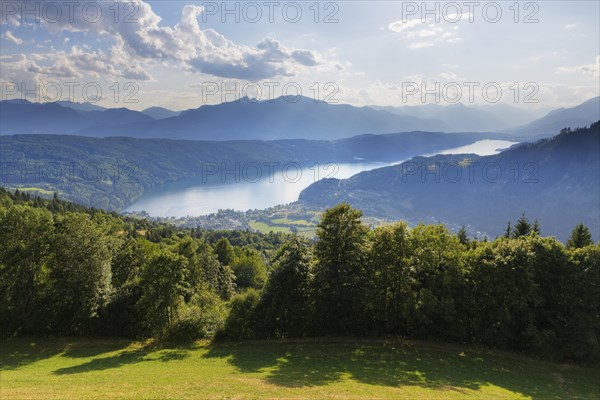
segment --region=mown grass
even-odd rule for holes
[[[260,231],[262,233],[268,234],[270,232],[276,232],[291,233],[290,226],[282,226],[272,225],[254,220],[250,220],[249,224],[252,229]],[[297,233],[303,236],[310,238],[314,237],[316,233],[316,227],[312,226],[296,225]]]
[[[0,371],[0,399],[165,399],[178,398],[217,399],[283,399],[522,399],[598,399],[600,394],[599,369],[554,364],[512,354],[457,346],[420,343],[345,340],[224,343],[199,343],[183,346],[160,346],[150,342],[132,342],[121,340],[13,339],[2,341]]]

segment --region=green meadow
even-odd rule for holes
[[[287,341],[266,341],[231,343],[213,343],[203,342],[182,346],[120,340],[85,339],[12,339],[2,341],[0,371],[0,398],[7,399],[282,399],[565,399],[598,399],[600,395],[599,369],[551,363],[509,353],[492,351],[487,349],[417,342],[342,339]]]

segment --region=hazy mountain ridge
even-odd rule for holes
[[[103,126],[112,126],[120,124],[153,121],[154,119],[142,113],[125,108],[97,109],[85,107],[88,111],[63,105],[57,102],[53,103],[34,103],[23,101],[1,101],[0,106],[0,131],[2,135],[46,133],[51,134],[64,134],[76,131],[88,132],[92,127]]]
[[[162,107],[158,107],[154,106],[156,107],[150,107],[145,109],[141,111],[142,113],[147,115],[152,118],[157,119],[162,119],[174,117],[178,116],[181,112],[174,111]]]
[[[561,108],[551,111],[543,117],[533,121],[525,125],[509,130],[509,133],[520,135],[527,135],[532,138],[539,137],[546,137],[551,136],[565,127],[576,128],[574,127],[588,126],[596,121],[600,120],[600,96],[588,100],[583,103],[571,108]]]
[[[296,102],[290,102],[284,98],[257,102],[247,99],[215,105],[205,105],[198,108],[184,111],[177,116],[147,123],[122,125],[109,130],[99,129],[76,133],[102,137],[107,136],[120,136],[201,140],[228,140],[251,139],[269,140],[286,139],[304,139],[327,140],[345,138],[360,134],[369,133],[377,134],[416,130],[431,131],[448,131],[447,125],[435,120],[426,120],[414,117],[394,115],[383,111],[378,111],[365,107],[361,108],[343,104],[329,104],[302,97]]]
[[[430,104],[419,106],[387,107],[357,107],[346,104],[333,104],[302,97],[294,100],[281,97],[277,99],[261,101],[245,98],[230,102],[203,106],[178,112],[159,107],[150,107],[140,112],[122,108],[107,109],[88,103],[58,102],[54,103],[33,103],[26,101],[13,100],[0,102],[0,133],[4,135],[40,133],[45,134],[71,134],[95,137],[124,136],[142,138],[161,138],[195,140],[238,140],[242,139],[261,140],[296,139],[333,140],[364,134],[379,134],[415,131],[442,132],[503,132],[527,138],[545,136],[548,132],[553,133],[565,126],[580,126],[587,125],[600,118],[599,99],[595,98],[570,109],[556,110],[539,119],[517,128],[513,127],[535,118],[531,113],[516,107],[506,105],[468,106],[457,104],[445,106]]]

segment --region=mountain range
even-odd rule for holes
[[[510,130],[508,132],[515,135],[526,135],[532,138],[546,137],[551,134],[559,131],[563,128],[568,127],[573,128],[587,126],[600,119],[600,97],[595,97],[579,105],[569,108],[561,108],[551,111],[543,117],[526,124]]]
[[[555,137],[518,145],[495,155],[481,157],[476,155],[440,155],[432,157],[417,157],[397,165],[363,172],[345,180],[327,179],[314,183],[301,193],[299,201],[310,207],[324,208],[343,201],[362,209],[369,215],[419,222],[442,222],[455,227],[468,226],[470,231],[495,236],[501,235],[509,220],[515,221],[523,212],[531,219],[543,220],[542,233],[565,240],[575,224],[582,222],[590,228],[596,241],[600,236],[600,120],[587,128],[564,130]]]
[[[142,138],[162,138],[196,140],[229,140],[252,139],[265,140],[298,139],[334,140],[367,133],[376,134],[416,131],[443,132],[493,132],[516,136],[521,139],[549,136],[566,126],[585,126],[600,118],[600,98],[595,98],[573,108],[555,110],[536,120],[535,115],[516,107],[503,105],[475,106],[454,105],[448,106],[432,105],[395,107],[356,107],[345,104],[332,104],[301,97],[292,102],[281,96],[275,100],[257,101],[246,98],[231,102],[214,105],[207,105],[179,112],[157,107],[151,107],[140,112],[124,108],[108,109],[87,103],[62,102],[50,103],[34,103],[24,100],[10,100],[0,102],[0,131],[1,135],[20,134],[67,134],[96,137],[123,136]]]

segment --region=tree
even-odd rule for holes
[[[396,224],[375,228],[371,239],[372,243],[369,258],[369,262],[374,273],[374,280],[375,288],[374,293],[377,321],[382,330],[388,333],[404,334],[408,332],[408,324],[415,306],[415,297],[412,289],[413,283],[410,268],[410,256],[413,250],[411,246],[410,233],[406,223],[402,222]]]
[[[580,223],[575,227],[571,233],[566,245],[569,248],[582,248],[589,245],[593,244],[592,238],[591,234],[589,230],[584,224]]]
[[[463,253],[464,247],[460,245],[457,237],[453,235],[442,225],[420,225],[411,230],[411,252],[409,262],[416,307],[412,312],[411,325],[412,335],[429,336],[453,340],[457,340],[463,337],[466,326],[465,299],[463,262]]]
[[[600,243],[579,248],[569,248],[570,257],[574,271],[574,277],[570,283],[568,311],[563,317],[567,319],[564,331],[561,336],[559,346],[567,357],[577,360],[600,360],[600,319],[599,315],[600,305],[600,257]]]
[[[514,227],[512,232],[512,236],[513,238],[517,238],[522,236],[526,236],[530,234],[532,229],[531,225],[528,220],[524,213],[523,213],[521,217],[520,217]]]
[[[305,241],[298,237],[294,237],[280,249],[274,260],[274,269],[271,273],[263,291],[258,307],[258,313],[264,319],[259,324],[266,336],[280,338],[305,336],[309,315],[310,295],[312,276],[310,266],[310,256],[308,250],[308,246]]]
[[[537,234],[538,236],[541,235],[541,229],[539,225],[539,223],[537,219],[535,219],[531,229],[531,232]]]
[[[112,291],[111,282],[111,263],[115,237],[107,235],[107,228],[94,223],[88,214],[78,213],[55,214],[55,228],[51,239],[52,253],[47,262],[48,269],[47,300],[49,307],[47,314],[48,324],[58,331],[69,334],[81,333],[90,319],[96,317],[100,309],[108,303]]]
[[[27,206],[18,205],[5,209],[0,208],[0,323],[8,333],[33,330],[42,325],[35,315],[40,309],[40,298],[44,285],[43,273],[45,261],[51,252],[50,240],[53,230],[53,222],[51,213],[44,209],[35,209]]]
[[[197,250],[197,266],[202,272],[204,281],[208,284],[208,288],[212,290],[223,300],[230,300],[235,293],[235,276],[230,266],[220,263],[209,247],[206,243],[201,243]]]
[[[98,324],[98,331],[104,334],[122,337],[129,337],[133,338],[143,333],[142,314],[136,305],[141,297],[142,293],[140,282],[142,270],[152,256],[157,246],[140,236],[134,236],[133,230],[131,237],[127,238],[117,250],[111,263],[113,292],[108,304],[102,310]]]
[[[232,267],[233,272],[236,278],[235,282],[238,288],[242,289],[247,288],[262,288],[266,281],[267,277],[267,271],[263,260],[259,253],[253,250],[244,250],[241,255],[237,256],[234,261]]]
[[[149,332],[155,334],[172,324],[176,319],[179,306],[190,292],[190,286],[186,280],[188,265],[187,258],[163,249],[153,257],[143,270],[140,284],[143,294],[138,303],[138,307],[144,316],[144,322]]]
[[[512,233],[511,227],[511,223],[512,222],[508,221],[507,226],[505,230],[504,238],[510,238],[511,236],[511,231]]]
[[[530,261],[534,256],[531,246],[524,240],[501,240],[490,243],[485,243],[470,251],[467,258],[468,307],[471,340],[482,343],[510,349],[522,349],[537,341],[538,334],[535,324],[535,311],[542,301],[534,278],[535,274]]]
[[[226,237],[221,237],[215,245],[214,251],[216,255],[219,262],[223,265],[229,265],[233,262],[234,254],[233,248],[229,241]]]
[[[368,228],[361,223],[362,212],[351,208],[348,204],[343,203],[325,211],[318,226],[317,233],[318,240],[315,245],[316,262],[314,284],[314,298],[316,325],[321,330],[316,334],[331,333],[346,334],[372,328],[372,324],[368,323],[372,316],[371,300],[368,296],[369,291],[367,287],[373,280],[367,273],[367,238]]]
[[[458,238],[460,243],[464,245],[468,245],[469,243],[467,232],[464,226],[462,226],[458,232],[457,237]]]

